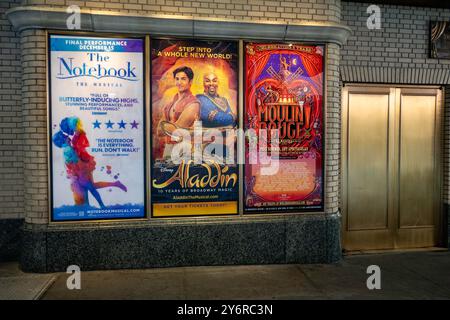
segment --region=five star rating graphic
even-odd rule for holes
[[[112,120],[109,120],[103,124],[106,126],[106,129],[113,129],[115,128],[114,126],[115,124],[117,129],[118,126],[118,129],[126,129],[128,123],[131,127],[131,129],[138,129],[139,123],[135,120],[132,121],[134,122],[127,123],[122,120],[121,121],[116,123],[111,121]],[[102,127],[102,122],[99,122],[97,119],[96,121],[92,123],[94,129],[101,129]]]
[[[119,129],[125,129],[126,124],[122,119],[121,122],[118,123],[119,127]]]
[[[110,129],[112,129],[114,124],[113,121],[112,123],[110,119],[109,121],[105,123],[107,128]]]

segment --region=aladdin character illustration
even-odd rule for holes
[[[165,146],[164,153],[164,158],[169,157],[174,143],[180,142],[175,139],[175,141],[169,137],[175,135],[174,131],[179,128],[185,129],[189,129],[193,127],[195,121],[199,120],[200,104],[196,97],[192,94],[191,89],[194,74],[192,69],[186,66],[182,66],[174,70],[173,74],[178,91],[170,103],[163,108],[163,114],[158,126],[157,133]]]
[[[232,111],[227,99],[225,97],[221,97],[218,93],[219,80],[217,76],[214,72],[209,72],[203,75],[203,79],[204,93],[196,96],[200,103],[200,119],[204,128],[234,128],[236,125],[236,116]],[[230,156],[229,148],[234,148],[235,137],[234,139],[227,139],[228,145],[225,145],[225,149],[222,149],[227,157]],[[215,148],[223,148],[223,146],[215,143]],[[228,131],[229,135],[232,131]],[[220,158],[222,156],[216,155]]]
[[[196,96],[199,101],[201,106],[200,111],[200,119],[204,127],[212,128],[215,127],[235,127],[236,123],[236,117],[233,113],[226,98],[222,97],[218,94],[218,88],[219,80],[217,76],[214,72],[209,72],[203,76],[204,93]]]
[[[63,149],[63,153],[67,175],[71,183],[71,189],[73,193],[74,201],[75,205],[89,205],[89,200],[88,196],[89,191],[97,201],[101,208],[106,208],[97,189],[112,187],[116,187],[126,192],[128,188],[119,181],[111,182],[94,182],[93,175],[96,165],[94,157],[87,152],[86,148],[90,146],[86,134],[82,128],[82,124],[80,119],[76,117],[67,117],[62,120],[60,124],[60,130],[52,138],[54,144],[58,147]]]

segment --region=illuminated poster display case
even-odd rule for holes
[[[430,45],[429,43],[430,51],[430,58],[435,59],[450,59],[450,21],[430,21]]]
[[[49,139],[51,200],[50,198],[51,221],[66,221],[145,218],[146,214],[145,133],[145,70],[144,65],[145,39],[117,36],[101,36],[86,34],[48,34],[49,117]]]
[[[250,213],[317,211],[323,211],[323,148],[324,58],[325,46],[281,43],[246,43],[244,48],[245,52],[245,98],[244,127],[247,131],[252,130],[254,135],[247,135],[245,143],[244,212]]]
[[[211,41],[176,39],[151,39],[151,157],[151,179],[152,217],[238,214],[239,168],[237,163],[235,131],[238,125],[238,41]]]
[[[48,40],[50,189],[51,222],[70,221],[231,215],[316,211],[324,210],[324,140],[324,45],[242,42],[240,58],[239,41],[171,38],[131,37],[77,33],[49,33]],[[239,121],[243,121],[243,143],[238,151]],[[244,163],[238,163],[239,151],[243,152]],[[240,71],[243,76],[240,93]],[[146,124],[146,113],[151,124]]]

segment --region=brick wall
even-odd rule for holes
[[[441,68],[450,69],[450,60],[428,59],[429,20],[441,20],[450,21],[450,9],[423,8],[402,6],[380,5],[381,11],[381,30],[369,30],[366,24],[368,15],[366,11],[369,4],[348,2],[342,2],[342,23],[350,27],[353,31],[342,51],[342,65],[364,66],[400,68],[431,68],[436,69]]]
[[[23,125],[24,129],[23,136],[23,148],[24,188],[24,197],[26,217],[26,222],[39,224],[48,222],[48,180],[47,157],[47,111],[46,88],[46,35],[44,30],[27,30],[22,32],[21,37],[21,43],[22,65],[23,70],[22,79],[22,103]]]
[[[333,44],[329,44],[327,50],[327,89],[326,116],[325,130],[326,134],[325,140],[326,166],[326,184],[325,197],[327,213],[334,213],[338,212],[340,199],[340,163],[341,131],[340,127],[341,121],[341,99],[339,75],[340,49],[338,45]]]
[[[25,179],[24,198],[27,223],[44,224],[48,222],[48,206],[47,191],[48,187],[46,117],[45,49],[45,32],[38,30],[27,30],[21,33],[22,66],[23,68],[22,89],[23,121],[24,130],[23,143],[23,166]],[[339,22],[340,16],[340,0],[278,1],[229,0],[200,1],[138,0],[85,1],[24,0],[22,5],[43,5],[58,6],[72,4],[78,4],[82,9],[86,8],[116,10],[122,12],[144,14],[168,14],[196,16],[215,18],[226,18],[238,20],[260,20],[281,21],[277,18],[284,16],[284,21],[299,22],[304,19]],[[328,45],[328,54],[329,63],[327,68],[328,84],[327,122],[326,169],[326,207],[328,213],[335,213],[338,209],[339,185],[339,163],[340,133],[339,118],[340,102],[339,79],[339,60],[340,54],[338,45]]]
[[[325,22],[340,22],[340,0],[308,0],[296,1],[292,0],[278,1],[250,0],[185,0],[181,1],[165,0],[107,0],[89,1],[67,0],[23,0],[22,5],[44,5],[57,6],[78,5],[82,9],[87,9],[108,10],[136,14],[157,14],[178,15],[198,17],[224,18],[238,20],[251,20],[300,22],[303,20],[311,20]]]
[[[20,50],[20,37],[13,31],[9,22],[5,17],[4,13],[12,6],[20,4],[20,0],[6,1],[2,0],[0,3],[0,117],[0,219],[11,219],[22,218],[24,214],[23,205],[23,183],[22,150],[21,146],[22,142],[21,95],[21,73]]]

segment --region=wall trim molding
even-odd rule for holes
[[[434,69],[414,68],[400,68],[378,67],[340,66],[340,74],[342,82],[371,83],[382,83],[405,84],[437,85],[446,85],[450,84],[450,69],[443,69],[442,67]]]
[[[299,24],[289,23],[267,23],[248,21],[240,21],[221,19],[202,18],[185,16],[159,15],[135,15],[117,12],[93,10],[81,10],[81,19],[81,31],[122,33],[147,34],[154,36],[182,36],[194,38],[212,38],[293,41],[309,41],[329,43],[334,43],[342,46],[351,34],[351,29],[347,26],[335,23],[319,23],[307,22]],[[67,30],[66,21],[70,14],[66,13],[65,8],[60,8],[40,6],[21,6],[7,10],[6,16],[13,26],[15,30],[20,32],[29,29],[40,29]]]

